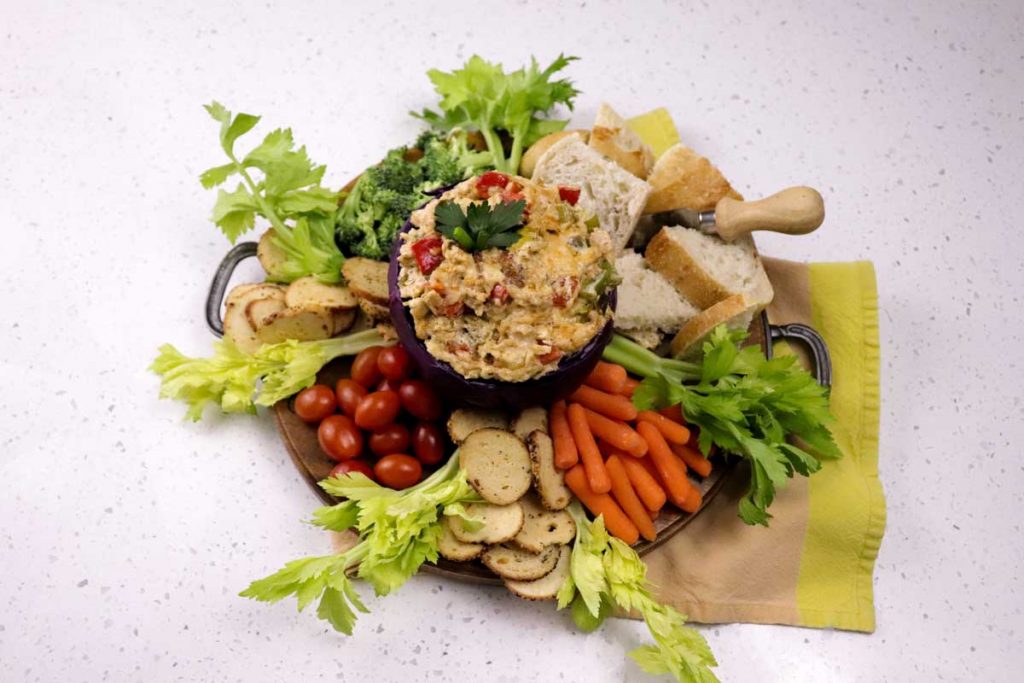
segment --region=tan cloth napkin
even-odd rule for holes
[[[838,422],[833,431],[845,457],[840,461],[828,463],[810,479],[796,477],[780,490],[770,510],[773,517],[770,528],[746,526],[736,515],[738,501],[746,489],[747,471],[738,470],[705,509],[673,538],[645,557],[660,598],[689,616],[692,621],[711,623],[733,622],[770,623],[867,631],[875,629],[871,575],[884,527],[885,509],[877,473],[878,375],[877,304],[873,270],[868,263],[832,264],[802,264],[765,258],[765,265],[777,296],[767,312],[773,324],[799,322],[814,326],[829,344],[833,365],[832,411]]]

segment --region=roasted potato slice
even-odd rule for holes
[[[541,578],[531,581],[520,581],[506,580],[505,584],[508,589],[519,597],[530,600],[554,600],[570,572],[570,562],[571,552],[568,545],[561,545],[559,549],[558,560],[553,570]]]
[[[333,336],[334,323],[330,311],[322,307],[288,308],[281,310],[271,315],[256,332],[258,337],[262,343],[269,344],[277,343],[290,339],[302,341],[309,341],[326,339]]]
[[[471,433],[484,428],[494,428],[504,430],[508,428],[508,415],[502,411],[464,408],[459,408],[452,412],[447,423],[447,430],[452,441],[457,444],[461,444]]]
[[[505,505],[518,500],[530,489],[532,479],[529,454],[524,443],[512,433],[502,429],[487,428],[473,431],[462,443],[459,450],[461,466],[465,470],[468,482],[485,500],[496,505]]]
[[[467,529],[459,518],[450,519],[450,527],[455,538],[464,543],[475,543],[492,544],[503,543],[513,538],[522,526],[524,519],[523,508],[517,503],[512,503],[508,505],[493,505],[486,503],[472,503],[465,506],[466,511],[470,517],[480,520],[483,524],[481,528],[474,530]]]

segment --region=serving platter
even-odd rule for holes
[[[273,409],[279,434],[294,464],[315,494],[324,504],[333,505],[339,501],[321,488],[317,483],[326,478],[337,463],[329,458],[319,446],[316,427],[301,420],[293,410],[292,399],[279,401]],[[784,340],[802,344],[807,348],[813,366],[812,371],[820,384],[831,385],[831,366],[827,345],[814,329],[802,324],[773,325],[763,311],[751,324],[748,343],[760,345],[767,357],[772,357],[774,341]],[[716,496],[736,469],[734,460],[715,457],[715,467],[706,479],[691,477],[691,482],[702,494],[702,506],[694,513],[686,513],[672,506],[666,506],[655,522],[658,537],[653,541],[639,541],[634,547],[641,557],[666,542],[696,518]],[[216,336],[223,336],[222,306],[233,272],[242,261],[256,256],[257,246],[256,242],[241,242],[227,253],[214,274],[206,302],[205,315],[209,327]],[[502,585],[502,581],[479,561],[453,562],[439,557],[437,564],[423,564],[423,570],[458,580],[479,584]],[[331,386],[349,373],[351,359],[341,358],[326,365],[317,376],[317,382]]]

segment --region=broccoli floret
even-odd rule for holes
[[[427,130],[417,138],[415,146],[424,153],[418,160],[409,161],[409,147],[392,149],[379,164],[367,170],[352,189],[338,213],[336,238],[345,252],[376,259],[386,259],[393,239],[412,211],[426,201],[425,191],[456,183],[489,167],[491,156],[488,152],[478,152],[470,148],[465,131],[456,130],[447,135]]]
[[[412,194],[422,181],[422,172],[416,163],[411,163],[405,160],[406,148],[402,147],[390,151],[381,163],[369,169],[367,173],[375,187],[391,190],[403,194]]]

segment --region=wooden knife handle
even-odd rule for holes
[[[807,234],[819,227],[824,219],[824,203],[820,194],[812,188],[804,186],[789,187],[764,199],[752,201],[740,201],[730,198],[723,198],[716,204],[715,219],[718,234],[727,241],[732,241],[755,230],[766,230],[793,235]]]

